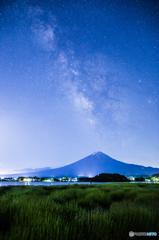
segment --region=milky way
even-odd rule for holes
[[[155,1],[139,1],[135,0],[129,1],[50,1],[22,1],[3,1],[0,5],[0,168],[0,173],[11,172],[17,170],[50,167],[59,167],[76,161],[96,151],[101,151],[120,161],[148,166],[159,167],[159,41],[159,4]]]

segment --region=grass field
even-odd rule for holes
[[[129,238],[129,231],[138,232],[157,232],[159,237],[159,184],[131,183],[117,183],[113,184],[96,184],[88,185],[82,184],[50,186],[14,186],[0,187],[0,239],[5,240],[109,240],[117,240],[136,239],[137,237]],[[138,237],[138,239],[149,239],[152,237]],[[157,237],[152,238],[157,240]]]

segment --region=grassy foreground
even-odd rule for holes
[[[157,232],[157,237],[153,237],[155,240],[159,235],[159,184],[130,183],[112,184],[72,185],[50,186],[14,186],[0,187],[0,239],[5,240],[109,240],[139,239],[147,238],[151,239],[152,237],[129,237],[129,231],[138,232]]]

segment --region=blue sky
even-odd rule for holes
[[[159,167],[159,36],[159,4],[155,1],[120,0],[110,1],[50,1],[8,1],[0,3],[0,173],[9,173],[17,170],[50,167],[59,167],[76,161],[96,151],[100,151],[118,160],[128,163],[132,163],[146,166]]]

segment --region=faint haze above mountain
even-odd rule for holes
[[[25,172],[29,172],[42,171],[49,170],[52,168],[50,167],[47,167],[43,168],[34,168],[36,169],[30,168],[21,169],[17,170],[14,170],[14,172],[22,172],[20,173]]]

